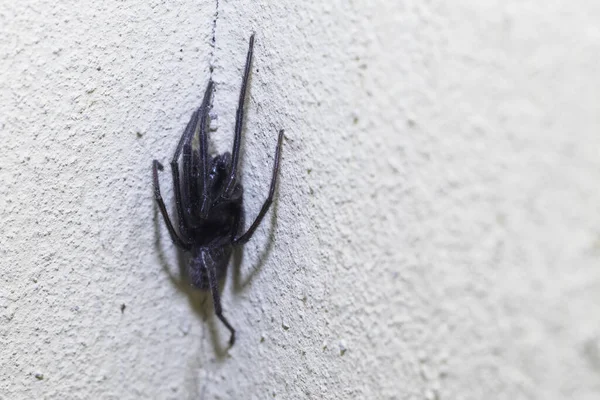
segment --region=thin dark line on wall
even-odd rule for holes
[[[210,76],[212,80],[213,71],[215,67],[215,63],[216,43],[216,30],[217,22],[219,14],[219,0],[216,0],[216,4],[212,27],[211,48],[212,46],[210,61]]]

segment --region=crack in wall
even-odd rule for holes
[[[215,10],[212,25],[212,35],[210,43],[211,49],[209,60],[209,79],[214,82],[213,73],[215,68],[216,58],[216,33],[217,23],[219,15],[219,0],[215,0]],[[209,118],[209,130],[213,132],[217,130],[216,122],[218,117],[214,114],[213,108],[214,92],[216,92],[216,83],[215,88],[213,94],[210,105]],[[213,148],[209,147],[209,151],[213,151]]]
[[[219,0],[216,0],[216,5],[215,10],[212,27],[212,31],[211,46],[212,48],[209,63],[210,78],[212,79],[213,73],[215,66],[216,41],[216,30],[217,22],[219,14]]]

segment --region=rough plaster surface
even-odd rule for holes
[[[0,5],[0,399],[7,399],[487,399],[597,399],[600,395],[600,112],[600,5],[594,2],[472,1],[220,1],[212,47],[216,5],[213,1],[3,1]],[[191,292],[175,280],[180,262],[151,198],[151,159],[168,161],[189,115],[199,103],[212,66],[216,86],[213,120],[215,150],[230,146],[236,100],[248,36],[254,29],[257,35],[243,161],[249,219],[256,213],[266,194],[277,128],[287,129],[277,204],[255,237],[231,267],[223,291],[224,310],[239,332],[235,348],[226,349],[227,332],[213,317],[209,297]],[[172,202],[169,173],[161,177],[168,201]]]

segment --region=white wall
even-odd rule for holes
[[[216,49],[210,47],[216,2],[26,0],[0,2],[0,399],[300,399],[597,399],[600,394],[600,74],[600,6],[597,2],[467,1],[220,1],[216,26]],[[150,160],[169,161],[183,127],[200,100],[212,64],[216,83],[213,142],[220,152],[230,147],[236,102],[248,36],[255,29],[257,38],[242,162],[249,220],[255,215],[266,194],[277,129],[286,128],[278,201],[255,237],[245,248],[239,274],[231,267],[223,292],[224,311],[238,330],[238,343],[227,351],[227,332],[213,316],[210,297],[194,294],[170,280],[165,268],[177,274],[178,258],[152,200]],[[168,172],[161,177],[169,204],[173,201]]]

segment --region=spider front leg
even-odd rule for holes
[[[159,161],[155,160],[153,162],[153,176],[154,196],[162,215],[172,240],[175,245],[185,250],[190,250],[190,245],[182,240],[178,235],[173,226],[168,215],[164,202],[161,195],[158,177],[158,170],[164,170],[162,165]]]
[[[199,114],[199,110],[196,110],[188,123],[185,130],[180,139],[170,164],[171,166],[173,185],[173,190],[175,195],[175,199],[179,225],[179,231],[186,236],[189,226],[185,217],[185,208],[184,204],[185,194],[182,195],[182,191],[185,192],[182,188],[180,181],[179,160],[184,145],[190,141],[193,134],[194,129],[198,122]],[[185,176],[184,177],[184,186],[186,185]]]
[[[200,136],[200,166],[200,183],[203,193],[206,189],[207,163],[206,126],[213,87],[213,81],[209,80],[203,99],[201,106],[195,111],[182,136],[179,142],[171,162],[174,185],[180,228],[186,229],[192,226],[192,208],[199,203],[197,191],[191,190],[192,186],[198,187],[192,184],[191,179],[198,179],[192,171],[192,158],[196,153],[192,151],[192,139],[197,132]],[[179,167],[179,158],[183,151],[183,168],[182,183],[180,186]],[[200,205],[202,206],[206,201],[202,199]]]
[[[255,231],[262,221],[272,202],[276,186],[279,170],[279,166],[284,130],[280,130],[279,133],[273,169],[271,182],[268,196],[263,205],[258,215],[248,230],[244,234],[233,240],[233,245],[244,244],[250,240]]]
[[[249,41],[249,45],[240,93],[238,101],[238,107],[236,112],[235,133],[232,154],[231,168],[229,176],[226,182],[225,189],[223,193],[223,198],[229,198],[233,192],[235,185],[241,141],[242,127],[243,129],[245,99],[248,82],[252,60],[253,54],[254,38],[254,34],[252,34]]]
[[[209,107],[213,84],[212,80],[210,80],[203,102],[203,110],[200,121],[200,125],[196,129],[198,134],[199,150],[198,154],[199,158],[199,172],[198,177],[200,180],[200,198],[199,202],[200,210],[200,218],[204,219],[207,217],[209,209],[208,180],[209,161],[208,148],[208,132],[207,127]]]

